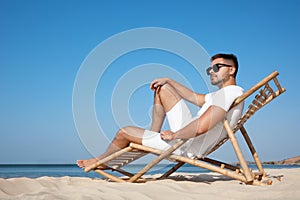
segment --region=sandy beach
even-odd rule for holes
[[[189,174],[187,173],[176,173],[168,179],[156,181],[152,181],[145,183],[119,183],[109,182],[98,178],[64,177],[54,178],[56,177],[23,178],[0,179],[0,199],[97,199],[118,200],[141,199],[145,200],[150,199],[162,199],[166,200],[183,199],[300,199],[300,168],[294,168],[292,169],[270,169],[266,170],[273,182],[272,186],[256,186],[246,185],[239,182],[214,173]]]

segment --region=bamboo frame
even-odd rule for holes
[[[248,184],[259,185],[264,185],[264,183],[256,180],[254,180],[250,182],[248,182],[244,175],[240,173],[236,173],[235,171],[226,169],[222,169],[221,167],[218,167],[210,163],[207,163],[203,161],[196,159],[192,159],[184,156],[174,155],[176,154],[172,154],[167,157],[178,162],[182,162],[196,166],[216,172],[222,174],[231,178],[239,180]],[[159,155],[164,152],[164,151],[141,145],[133,143],[131,143],[130,146],[137,149],[144,151],[148,151],[150,153],[154,154]]]
[[[236,138],[233,132],[227,119],[224,122],[224,126],[227,132],[233,147],[237,157],[238,157],[240,163],[244,172],[246,180],[246,183],[248,183],[253,181],[253,176],[252,178],[251,173],[245,160],[242,152],[240,148]]]
[[[258,155],[250,139],[250,138],[247,133],[245,128],[243,127],[245,126],[241,126],[240,130],[250,150],[255,161],[259,171],[262,175],[264,178],[266,174],[265,173],[260,160]]]
[[[92,170],[113,181],[120,182],[132,182],[147,181],[141,177],[162,160],[167,159],[178,163],[157,179],[167,178],[169,176],[186,163],[216,172],[226,176],[243,182],[247,184],[260,185],[271,184],[271,180],[264,181],[262,180],[266,175],[258,155],[244,126],[245,123],[260,109],[284,92],[285,92],[285,89],[281,87],[277,78],[279,72],[275,71],[262,80],[238,98],[235,101],[231,107],[232,108],[240,103],[257,91],[258,93],[236,125],[232,128],[226,118],[224,121],[224,127],[228,133],[228,137],[221,141],[205,155],[208,155],[217,149],[229,139],[241,166],[241,167],[232,165],[205,157],[192,159],[187,157],[171,154],[178,148],[185,143],[185,140],[180,140],[174,145],[166,151],[155,149],[138,144],[132,143],[127,147],[99,161],[93,165],[86,168],[85,171],[88,172]],[[147,152],[158,156],[155,159],[134,175],[120,168],[122,167],[147,154]],[[258,173],[254,172],[249,168],[235,136],[236,131],[240,131],[251,153],[259,171]],[[119,178],[104,171],[108,169],[118,172],[128,177],[129,178]],[[108,166],[107,169],[100,169],[96,167],[103,166]],[[276,89],[272,88],[271,81],[275,83]]]

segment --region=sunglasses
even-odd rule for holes
[[[232,67],[232,65],[225,64],[221,63],[218,63],[216,64],[211,67],[209,67],[206,69],[207,75],[210,75],[210,71],[213,70],[214,72],[218,72],[221,67]]]

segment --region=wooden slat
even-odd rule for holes
[[[262,98],[263,96],[263,101],[266,101],[264,100],[268,98],[267,92],[266,94],[267,90],[268,89],[264,88],[263,89],[259,91],[261,96]]]
[[[127,152],[107,162],[105,162],[105,165],[109,166],[115,169],[119,168],[128,164],[138,159],[147,154],[143,151],[135,151],[132,155],[132,152]]]
[[[263,98],[264,97],[259,94],[258,93],[255,97],[255,99],[256,99],[260,102],[264,102],[266,100]]]
[[[256,99],[255,98],[252,102],[256,107],[257,109],[261,107],[262,106],[261,102],[260,102]]]
[[[118,168],[128,164],[129,163],[131,162],[127,161],[129,162],[124,161],[126,162],[120,162],[114,161],[116,162],[108,162],[104,164],[110,166],[114,168]]]
[[[116,159],[109,161],[104,164],[108,165],[115,165],[120,164],[129,163],[135,160],[132,158],[129,159],[125,159],[127,160],[122,159],[120,160],[121,159]]]
[[[278,79],[276,77],[272,80],[274,80],[274,82],[278,89],[280,93],[284,92],[285,91],[284,87],[283,89],[279,83]]]
[[[105,163],[112,159],[117,157],[123,154],[132,150],[131,146],[127,147],[118,151],[119,152],[114,153],[109,156],[105,157],[104,159],[100,160],[97,162],[89,166],[84,169],[85,172],[88,172],[94,169],[95,169]]]
[[[267,83],[266,82],[266,87],[273,96],[277,95],[276,94],[269,84]]]
[[[249,96],[255,92],[255,91],[261,87],[266,83],[271,80],[279,74],[277,71],[275,71],[268,76],[262,80],[246,92],[238,98],[235,101],[232,106],[233,107],[237,105],[243,101]]]

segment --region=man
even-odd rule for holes
[[[167,78],[160,78],[156,79],[150,84],[150,88],[154,91],[154,103],[152,117],[152,123],[151,130],[147,130],[137,127],[130,126],[120,129],[113,140],[104,153],[96,158],[85,160],[78,160],[77,165],[82,168],[86,167],[121,149],[126,147],[132,142],[159,149],[167,149],[179,139],[185,139],[188,141],[173,153],[181,155],[184,154],[191,157],[197,156],[198,157],[204,156],[206,152],[210,150],[214,145],[224,138],[227,134],[223,127],[223,121],[226,117],[232,126],[236,123],[242,112],[243,106],[242,104],[231,109],[230,108],[235,99],[243,93],[243,89],[236,85],[236,77],[238,70],[238,61],[235,55],[231,54],[217,54],[211,57],[211,66],[207,69],[207,73],[210,77],[211,84],[216,86],[220,89],[215,92],[207,94],[199,94],[192,91],[174,80]],[[201,107],[196,117],[193,118],[184,100],[188,101],[200,107]],[[160,131],[166,115],[170,126],[170,130]]]

